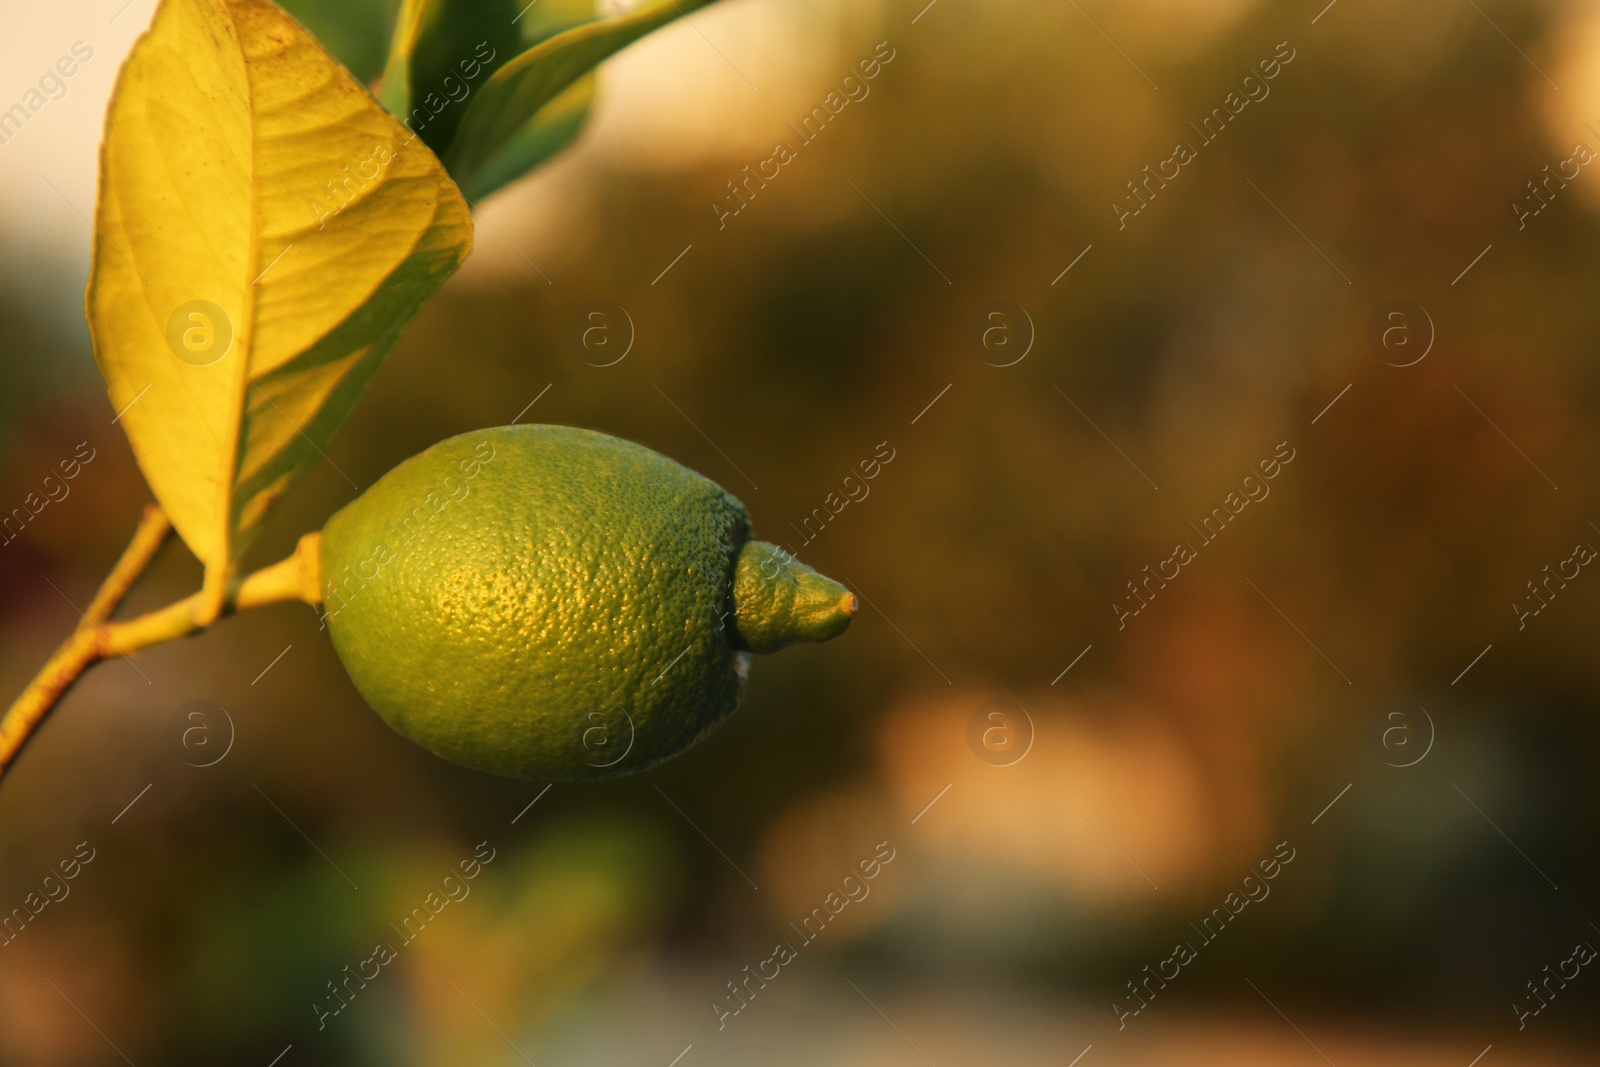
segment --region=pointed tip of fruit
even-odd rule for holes
[[[744,545],[737,560],[734,587],[735,630],[744,649],[756,653],[772,652],[795,643],[828,641],[843,632],[860,607],[856,594],[798,561],[775,545],[753,540]]]

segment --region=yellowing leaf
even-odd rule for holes
[[[472,239],[468,208],[433,153],[395,120],[295,22],[267,0],[164,0],[121,71],[106,121],[88,310],[97,361],[145,476],[185,542],[207,565],[207,588],[215,593],[275,499],[317,461],[409,318],[466,256]]]

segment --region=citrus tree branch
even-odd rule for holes
[[[126,621],[109,620],[171,533],[172,525],[158,505],[147,506],[132,539],[72,632],[0,719],[0,778],[5,774],[49,712],[88,668],[101,660],[125,656],[151,644],[172,640],[206,629],[210,598],[204,590],[166,607]],[[224,612],[284,601],[321,602],[316,561],[321,535],[314,533],[304,536],[291,556],[227,586]]]
[[[172,531],[170,521],[158,505],[147,506],[129,544],[95,596],[72,635],[56,651],[0,721],[0,776],[4,773],[46,714],[87,667],[102,657],[102,639],[98,627],[112,615]]]
[[[145,508],[130,542],[84,613],[83,625],[93,626],[110,618],[159,549],[171,534],[172,526],[163,509],[158,504],[149,504]]]

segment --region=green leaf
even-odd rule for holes
[[[581,127],[581,116],[576,123],[540,113],[606,58],[668,22],[705,5],[708,0],[655,0],[628,14],[590,22],[558,32],[502,65],[470,99],[449,146],[441,153],[451,174],[473,200],[494,191],[565,145]],[[569,114],[579,113],[577,94],[562,101]]]
[[[596,94],[598,77],[592,73],[581,78],[559,94],[514,132],[498,150],[464,178],[463,193],[470,201],[475,202],[515,180],[568,147],[578,136],[587,120]]]
[[[390,5],[388,0],[281,0],[281,6],[317,38],[328,51],[359,79],[365,82],[375,78],[383,68],[390,34],[389,27]]]
[[[402,0],[379,92],[380,101],[437,153],[447,147],[464,112],[466,100],[495,70],[522,49],[517,4],[512,0]]]
[[[267,0],[164,0],[118,76],[103,142],[94,256],[87,301],[96,358],[143,472],[183,539],[207,567],[206,588],[219,605],[224,581],[276,498],[317,461],[410,317],[467,255],[472,238],[468,208],[434,155],[391,116],[290,18]]]
[[[593,20],[594,0],[403,0],[380,90],[380,101],[442,156],[448,149],[473,97],[508,60],[558,33]],[[496,177],[491,189],[525,173],[572,142],[584,124],[596,90],[593,78],[581,78],[527,120],[483,169]]]

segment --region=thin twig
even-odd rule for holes
[[[158,505],[147,506],[131,540],[70,637],[57,650],[0,720],[0,775],[4,774],[45,716],[89,665],[106,656],[108,650],[101,624],[109,619],[171,532],[171,523]]]
[[[84,613],[78,625],[0,719],[0,779],[51,710],[88,668],[101,660],[127,655],[146,646],[185,636],[207,628],[200,620],[208,597],[202,592],[131,620],[113,623],[110,619],[172,532],[171,522],[158,505],[148,505],[129,544]],[[304,536],[291,557],[228,585],[226,612],[287,600],[320,602],[316,569],[318,534]]]
[[[171,533],[171,523],[159,505],[151,504],[144,509],[132,539],[84,613],[85,618],[91,626],[106,621],[113,615],[133,585]]]

